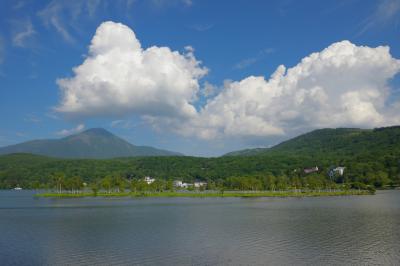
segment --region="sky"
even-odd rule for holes
[[[227,152],[246,148],[267,147],[314,129],[345,127],[370,128],[400,124],[400,0],[294,1],[288,0],[268,1],[138,0],[7,1],[0,2],[0,147],[34,139],[59,138],[95,127],[102,127],[136,145],[147,145],[197,156],[218,156]]]

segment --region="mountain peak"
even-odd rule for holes
[[[95,135],[108,136],[114,136],[114,134],[113,134],[107,130],[103,128],[91,128],[77,134]]]
[[[120,157],[143,156],[164,156],[181,155],[181,154],[164,150],[160,150],[152,147],[140,146],[136,146],[115,135],[103,128],[91,128],[82,132],[59,139],[45,140],[36,140],[0,148],[0,154],[19,153],[29,153],[54,157],[71,158],[111,158]]]

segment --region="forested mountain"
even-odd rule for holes
[[[145,146],[135,146],[105,130],[101,128],[93,128],[78,134],[76,134],[59,139],[35,140],[0,148],[0,154],[23,153],[28,153],[53,157],[64,158],[95,158],[99,159],[104,158],[127,157],[140,156],[164,156],[181,155],[177,153]]]
[[[250,149],[228,153],[224,156],[260,156],[268,154],[293,154],[311,156],[333,156],[337,157],[344,156],[355,156],[368,153],[375,156],[389,154],[399,154],[400,150],[400,126],[391,127],[371,129],[341,128],[335,129],[321,129],[310,132],[281,143],[271,148],[264,148]]]

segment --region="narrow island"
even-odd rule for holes
[[[327,184],[323,187],[319,186],[315,183],[306,187],[289,187],[282,184],[277,188],[275,183],[269,185],[270,190],[262,190],[263,186],[254,179],[250,178],[238,178],[235,186],[229,186],[225,183],[216,185],[216,184],[203,181],[196,181],[193,183],[184,182],[180,180],[170,181],[160,180],[147,176],[140,180],[126,180],[119,177],[108,176],[100,181],[89,185],[85,183],[78,177],[74,178],[68,183],[64,182],[63,176],[59,176],[58,183],[58,190],[36,194],[37,197],[68,198],[93,197],[180,197],[195,198],[218,197],[306,197],[333,196],[360,195],[371,195],[375,194],[375,189],[371,187],[366,187],[355,189],[347,185],[343,185],[339,186],[333,183]]]
[[[38,197],[65,198],[95,197],[177,197],[196,198],[219,197],[242,197],[246,198],[253,197],[310,197],[333,196],[365,195],[372,195],[376,192],[368,190],[338,190],[336,191],[298,191],[300,192],[292,191],[232,191],[220,192],[216,191],[204,192],[177,192],[173,191],[151,192],[114,192],[112,193],[100,192],[96,194],[90,192],[74,193],[56,193],[52,192],[46,193],[42,193],[35,195]]]

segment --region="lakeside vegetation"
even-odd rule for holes
[[[384,156],[375,156],[371,154],[334,158],[328,156],[278,155],[272,155],[237,157],[204,158],[188,157],[158,157],[122,158],[105,160],[71,159],[59,159],[27,154],[0,155],[0,189],[9,189],[19,186],[25,189],[55,189],[61,186],[63,190],[80,190],[85,182],[87,186],[108,187],[119,187],[130,188],[132,183],[141,186],[140,180],[146,176],[150,176],[158,180],[150,189],[159,191],[178,179],[192,184],[195,180],[207,181],[209,190],[222,187],[228,190],[272,190],[305,189],[338,189],[342,188],[355,189],[394,187],[400,185],[400,166],[398,154],[388,154]],[[346,167],[344,175],[327,176],[331,165]],[[303,168],[312,167],[317,165],[319,169],[318,173],[305,174]]]
[[[374,190],[333,190],[331,191],[218,191],[196,192],[180,192],[174,191],[152,192],[114,192],[110,193],[104,192],[100,192],[96,193],[92,192],[68,193],[59,193],[55,192],[47,193],[42,193],[35,195],[38,197],[65,198],[97,197],[178,197],[195,198],[218,197],[294,197],[308,197],[331,196],[365,195],[374,195]]]

